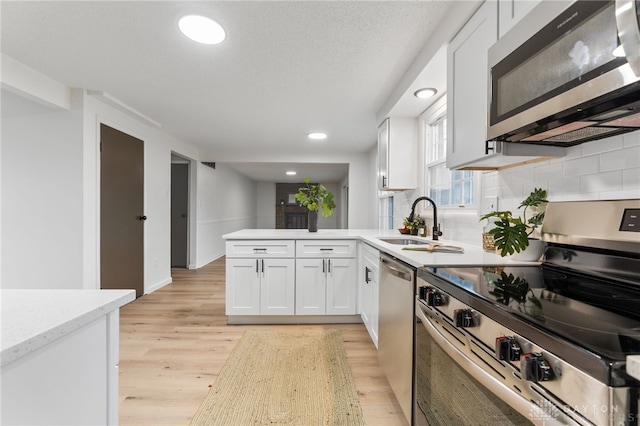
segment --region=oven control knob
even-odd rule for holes
[[[501,360],[512,361],[516,361],[520,360],[521,353],[521,349],[514,337],[508,336],[504,336],[496,338],[495,352],[497,357]]]
[[[524,374],[526,380],[534,382],[538,382],[551,380],[553,377],[552,369],[549,363],[546,361],[541,353],[527,353],[522,355],[522,358]]]
[[[430,306],[443,306],[445,303],[445,299],[444,295],[434,289],[429,289],[426,294],[427,298],[426,297],[427,305]]]
[[[476,320],[473,315],[472,309],[459,309],[454,311],[455,324],[457,327],[468,328],[476,326]]]

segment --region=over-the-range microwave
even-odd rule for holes
[[[640,0],[614,0],[606,1],[578,0],[573,2],[544,0],[489,50],[489,99],[487,137],[487,150],[496,141],[561,146],[565,147],[640,129]]]

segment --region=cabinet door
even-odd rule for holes
[[[498,0],[498,6],[499,20],[498,24],[499,30],[499,37],[501,38],[519,21],[542,0]]]
[[[383,122],[378,129],[378,180],[378,187],[380,190],[384,190],[388,189],[388,161],[389,139],[389,120],[387,117]]]
[[[453,169],[485,157],[488,88],[489,80],[487,52],[490,46],[497,41],[497,2],[487,0],[478,10],[449,45],[447,53],[448,57],[447,72],[447,167]]]
[[[357,287],[356,282],[357,278],[356,263],[356,259],[328,259],[326,273],[327,280],[326,289],[326,314],[331,315],[352,315],[356,314],[356,301]]]
[[[326,312],[326,282],[325,273],[327,266],[327,261],[324,259],[296,259],[295,293],[296,305],[295,311],[296,315],[324,315]]]
[[[362,293],[363,297],[362,306],[362,319],[376,347],[378,346],[378,303],[379,298],[378,294],[379,288],[378,282],[379,270],[378,266],[372,262],[370,258],[365,258],[364,263],[361,267],[363,272],[363,276],[361,284],[363,288]]]
[[[371,284],[371,296],[370,327],[369,332],[372,339],[377,349],[378,347],[379,307],[379,269],[375,267],[370,275],[371,279],[370,286]]]
[[[226,315],[260,315],[260,287],[259,283],[260,259],[231,259],[227,258],[226,263]]]
[[[263,259],[261,264],[260,297],[260,314],[265,315],[293,315],[295,311],[295,259]]]

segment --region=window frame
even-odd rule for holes
[[[445,94],[435,102],[422,113],[419,118],[420,125],[419,137],[423,152],[422,158],[423,164],[423,177],[422,181],[423,189],[423,193],[430,194],[432,185],[431,178],[431,170],[438,166],[442,166],[446,167],[446,156],[448,149],[445,149],[444,157],[431,162],[430,156],[432,149],[432,142],[427,138],[430,138],[429,126],[443,119],[446,119],[447,113],[447,109],[446,94]],[[471,192],[472,198],[472,203],[467,205],[438,205],[438,210],[473,212],[477,212],[480,205],[480,190],[481,186],[480,173],[472,169],[472,188]],[[447,122],[447,127],[451,124]],[[453,184],[453,181],[448,182]]]

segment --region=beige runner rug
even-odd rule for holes
[[[357,393],[342,341],[340,330],[316,328],[310,329],[271,330],[247,330],[234,349],[210,391],[191,421],[192,426],[213,425],[360,425],[364,424]]]

